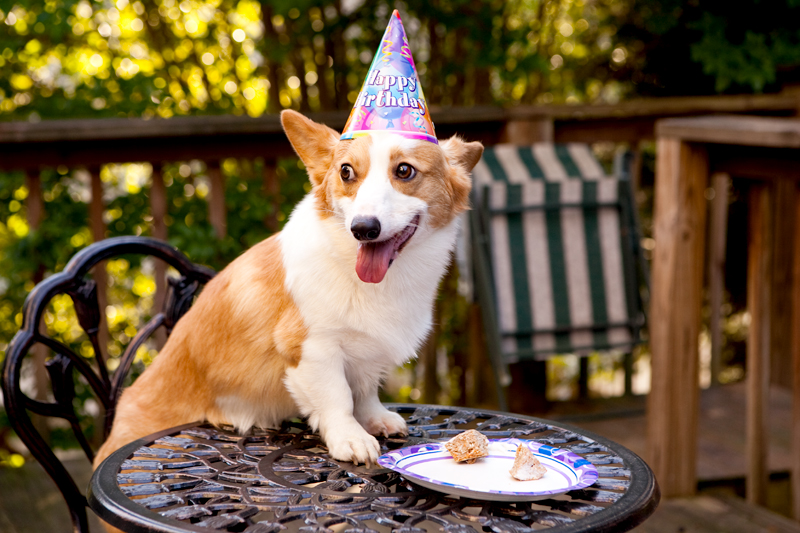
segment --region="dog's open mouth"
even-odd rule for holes
[[[403,230],[386,240],[378,242],[359,243],[356,265],[356,273],[363,282],[372,283],[379,283],[384,279],[389,267],[414,234],[419,223],[420,215],[416,215],[409,224]]]

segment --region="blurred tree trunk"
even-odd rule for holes
[[[328,48],[333,46],[330,38],[324,38],[322,49],[318,51],[316,46],[313,48],[318,78],[316,85],[319,91],[320,110],[325,111],[334,110],[336,107],[334,96],[335,91],[332,88],[333,80],[332,78],[333,74],[329,67],[329,57],[333,58],[333,50]]]
[[[290,60],[296,76],[299,78],[299,85],[300,97],[299,108],[301,112],[306,112],[310,111],[308,92],[308,86],[306,78],[306,72],[305,61],[302,54],[303,48],[311,45],[307,41],[296,29],[297,25],[290,17],[285,20],[286,31],[292,40],[290,56]]]
[[[265,64],[267,68],[267,76],[269,83],[267,107],[267,111],[271,113],[278,113],[283,107],[280,100],[280,89],[282,86],[283,73],[279,62],[275,57],[275,49],[279,42],[279,37],[273,25],[273,10],[270,4],[262,4],[262,18],[265,30],[264,49]]]
[[[479,67],[475,69],[474,79],[475,77],[474,105],[490,105],[493,101],[491,82],[491,73],[489,67]]]
[[[341,0],[336,0],[333,4],[336,11],[335,25],[331,35],[332,52],[334,77],[335,96],[337,108],[344,110],[348,109],[350,105],[348,98],[348,87],[346,75],[348,70],[346,60],[346,44],[344,38],[344,30],[347,25],[346,19],[342,16],[341,9]]]
[[[440,104],[442,97],[442,63],[441,61],[443,53],[442,46],[437,32],[438,20],[434,18],[428,18],[428,31],[430,47],[430,57],[428,62],[427,75],[427,82],[426,93],[429,105],[434,104]]]
[[[455,85],[451,91],[452,97],[452,106],[463,106],[468,97],[467,92],[466,75],[467,69],[463,67],[455,69]],[[467,27],[458,27],[455,33],[454,58],[462,58],[466,57],[467,51],[464,46],[467,36]]]

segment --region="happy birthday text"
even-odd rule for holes
[[[371,94],[366,91],[361,91],[355,105],[360,106],[368,107],[373,104],[378,107],[408,107],[418,109],[423,116],[426,113],[424,101],[414,97],[410,97],[405,91],[409,90],[413,93],[416,89],[417,81],[415,76],[410,77],[387,75],[385,76],[381,75],[380,70],[373,70],[369,75],[365,82],[365,86],[382,86],[384,89],[376,94]],[[399,98],[392,95],[389,89],[394,86],[403,93]]]

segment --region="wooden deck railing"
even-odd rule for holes
[[[206,163],[210,184],[209,219],[219,238],[226,235],[226,217],[223,176],[219,160],[231,158],[262,158],[264,190],[268,193],[278,191],[277,159],[294,153],[280,126],[279,116],[272,115],[255,118],[225,115],[143,120],[123,118],[0,123],[0,171],[23,170],[26,174],[28,192],[28,222],[35,229],[46,214],[38,175],[42,168],[62,166],[87,169],[91,175],[92,191],[89,226],[95,240],[105,236],[100,168],[109,163],[148,162],[153,165],[152,186],[149,194],[153,216],[152,235],[166,240],[167,228],[163,221],[169,205],[161,172],[163,163],[198,159]],[[490,145],[506,142],[523,145],[543,141],[566,142],[627,142],[636,150],[641,141],[655,139],[655,122],[660,118],[715,114],[746,114],[793,116],[800,113],[800,92],[786,94],[651,99],[631,101],[613,105],[549,105],[511,108],[489,107],[430,110],[440,139],[455,134]],[[311,118],[337,129],[342,128],[349,114],[344,112],[310,114]],[[264,222],[277,230],[277,219]]]
[[[279,117],[272,115],[257,117],[223,115],[144,120],[124,118],[64,120],[0,123],[0,171],[24,170],[28,176],[30,213],[34,226],[42,215],[37,172],[44,167],[86,168],[92,175],[93,191],[99,192],[102,186],[99,176],[100,167],[106,163],[151,162],[154,169],[151,201],[153,213],[166,213],[167,205],[159,168],[163,162],[198,159],[207,162],[210,181],[209,218],[219,237],[225,234],[224,183],[218,162],[224,158],[264,158],[264,191],[277,191],[276,158],[292,154],[292,149],[281,129]],[[654,122],[660,118],[715,113],[735,113],[793,115],[800,109],[800,93],[780,94],[648,99],[601,105],[548,105],[510,108],[486,107],[431,110],[439,137],[446,137],[457,133],[471,140],[480,140],[487,146],[508,141],[520,145],[540,141],[571,142],[629,142],[635,148],[640,141],[654,138]],[[103,234],[101,198],[96,194],[90,209],[92,234],[98,239]],[[313,119],[340,129],[345,123],[348,111],[311,114]],[[154,236],[165,239],[166,227],[155,221]]]

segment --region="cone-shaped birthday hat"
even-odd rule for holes
[[[409,47],[405,31],[397,10],[392,15],[379,47],[340,139],[351,139],[377,131],[384,131],[399,134],[409,138],[429,141],[438,144],[433,125]]]

